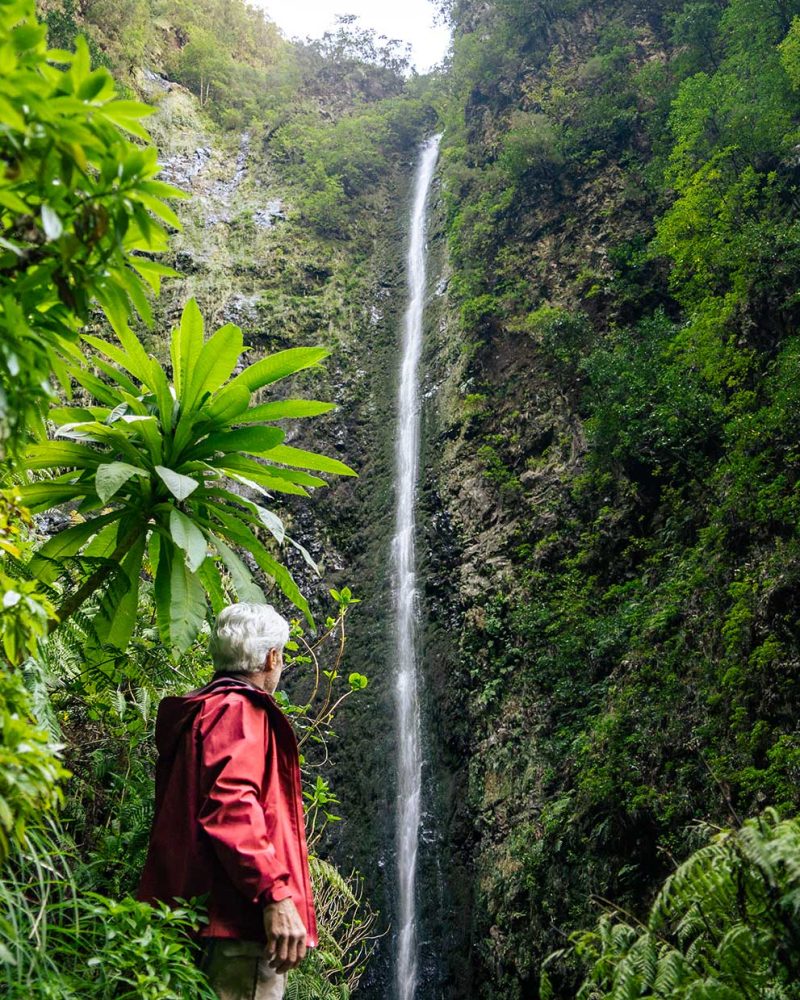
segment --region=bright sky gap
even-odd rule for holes
[[[430,0],[404,0],[403,5],[387,4],[373,0],[256,0],[257,5],[263,8],[271,19],[275,21],[287,37],[304,39],[308,37],[317,38],[335,27],[337,15],[353,14],[358,16],[360,24],[390,38],[410,43],[412,47],[411,62],[418,72],[424,73],[443,60],[449,46],[450,38],[449,27],[437,22],[437,9]]]

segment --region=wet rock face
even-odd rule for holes
[[[50,537],[55,535],[65,530],[71,526],[72,522],[68,514],[58,509],[54,509],[44,513],[34,515],[34,522],[38,532],[45,536]]]
[[[212,156],[212,149],[208,146],[200,146],[190,152],[175,154],[162,160],[161,178],[167,182],[185,190],[192,188],[196,179],[207,166]]]
[[[253,221],[256,226],[261,228],[268,229],[272,227],[278,221],[285,220],[286,216],[283,207],[283,201],[279,198],[275,198],[268,201],[266,205],[262,208],[256,209],[253,213]]]

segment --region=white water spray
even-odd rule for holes
[[[399,931],[396,962],[396,1000],[414,1000],[417,977],[416,887],[417,853],[421,813],[422,758],[420,740],[420,715],[417,688],[415,511],[420,431],[418,370],[422,347],[423,319],[426,283],[426,251],[425,238],[427,198],[436,164],[441,136],[437,135],[423,144],[414,185],[407,264],[408,305],[404,320],[396,444],[396,529],[392,547],[395,576],[394,592],[397,650],[398,793],[397,806],[398,892],[398,917]]]

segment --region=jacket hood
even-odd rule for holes
[[[269,699],[268,695],[245,681],[229,676],[221,676],[213,679],[204,687],[181,696],[168,696],[160,702],[157,718],[155,737],[156,745],[159,755],[166,758],[173,757],[177,747],[186,731],[192,727],[194,721],[208,699],[226,691],[237,690],[252,696],[255,700]]]

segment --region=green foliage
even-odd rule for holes
[[[797,820],[782,820],[770,809],[760,817],[746,821],[739,830],[717,832],[711,843],[691,856],[666,880],[642,925],[623,920],[625,914],[610,912],[602,916],[595,930],[573,935],[573,949],[588,973],[577,994],[578,1000],[621,1000],[632,996],[673,1000],[690,996],[721,1000],[768,996],[777,1000],[789,1000],[798,996],[796,948],[800,929],[795,911],[800,879],[797,862],[800,845],[800,825]],[[546,976],[540,996],[551,997]]]
[[[156,150],[135,141],[149,138],[140,121],[154,110],[148,106],[117,97],[113,79],[105,68],[91,69],[88,46],[79,38],[75,53],[46,50],[44,26],[35,21],[33,0],[4,0],[0,7],[0,57],[5,84],[1,103],[0,156],[6,165],[0,181],[0,447],[17,453],[31,431],[42,434],[44,411],[54,392],[49,380],[53,371],[65,387],[63,354],[78,362],[77,332],[96,300],[112,322],[120,326],[134,307],[146,321],[151,317],[144,281],[156,288],[162,276],[173,272],[140,252],[158,252],[166,247],[166,226],[179,223],[163,200],[181,194],[176,189],[154,179],[159,170]]]
[[[116,998],[159,1000],[181,1000],[188,997],[211,1000],[215,996],[193,960],[188,934],[196,929],[203,916],[189,905],[172,910],[164,905],[155,908],[127,897],[113,900],[97,894],[80,892],[64,855],[68,837],[57,825],[33,833],[26,848],[15,854],[0,884],[0,985],[7,1000],[110,1000]]]
[[[190,645],[206,616],[207,597],[216,611],[224,602],[223,576],[229,578],[240,600],[264,600],[249,571],[230,546],[250,551],[259,568],[310,618],[308,605],[291,576],[258,537],[264,529],[281,545],[286,539],[283,522],[262,503],[271,491],[308,496],[307,487],[323,486],[325,481],[300,469],[352,475],[342,462],[283,444],[284,432],[263,422],[324,412],[331,407],[311,400],[252,404],[252,394],[320,361],[328,353],[325,348],[294,348],[265,358],[230,378],[243,351],[242,332],[233,325],[223,326],[204,342],[202,317],[194,300],[190,300],[172,337],[172,384],[158,361],[148,356],[135,336],[119,326],[120,348],[86,333],[82,339],[96,351],[95,364],[107,376],[105,381],[76,365],[69,371],[98,405],[56,408],[50,415],[58,427],[56,439],[30,448],[24,461],[28,470],[48,470],[56,476],[21,488],[22,499],[35,511],[80,499],[82,512],[101,512],[58,534],[36,553],[31,567],[43,579],[54,579],[61,561],[81,555],[100,563],[62,605],[58,615],[63,621],[100,587],[105,587],[93,625],[100,641],[124,650],[136,623],[138,589],[146,554],[151,562],[159,632],[167,646],[183,652]],[[224,478],[246,486],[260,498],[258,503],[228,489]]]
[[[713,457],[720,437],[723,402],[718,393],[712,393],[683,358],[675,354],[676,329],[664,314],[657,314],[631,330],[616,331],[606,344],[586,357],[581,366],[589,381],[588,401],[590,416],[588,426],[600,461],[611,459],[624,465],[632,479],[637,479],[637,466],[651,476],[700,475],[709,459]],[[689,462],[697,464],[694,468],[685,468]]]
[[[492,405],[461,408],[451,432],[455,445],[439,469],[455,501],[467,559],[461,673],[450,687],[467,717],[454,740],[458,759],[467,759],[469,825],[475,840],[475,913],[479,924],[477,988],[486,999],[520,1000],[538,989],[541,957],[559,946],[560,929],[587,925],[593,898],[613,899],[636,915],[666,877],[671,859],[698,846],[693,821],[751,815],[770,804],[793,814],[800,807],[796,726],[800,552],[797,541],[798,491],[797,287],[800,276],[796,155],[798,136],[796,3],[726,2],[529,6],[461,0],[451,5],[457,34],[443,148],[451,308],[460,310],[462,349],[458,386],[479,388]],[[646,984],[631,952],[630,981],[613,996],[786,996],[792,981],[661,993]],[[576,996],[578,976],[574,951],[551,967],[553,997]],[[461,501],[480,475],[501,487],[473,513]],[[619,952],[641,936],[614,919],[606,927]],[[755,943],[752,968],[766,956]]]
[[[781,63],[793,88],[800,89],[800,17],[795,17],[788,33],[779,47]]]
[[[47,596],[43,594],[37,582],[8,574],[10,559],[19,560],[28,544],[28,537],[32,524],[29,511],[20,505],[20,499],[17,491],[0,492],[0,591],[0,631],[5,658],[13,666],[36,653],[39,641],[47,632],[50,625],[56,618],[55,608]]]
[[[44,816],[55,812],[63,801],[59,783],[69,775],[59,760],[59,748],[32,718],[28,694],[20,677],[0,671],[0,864],[4,864],[12,851],[24,848],[28,842],[28,827],[38,825]]]

